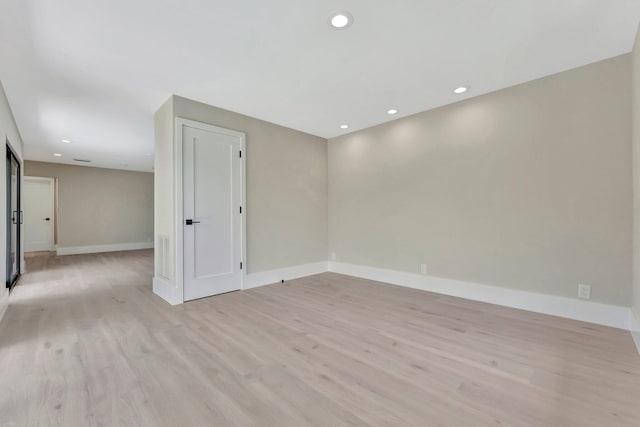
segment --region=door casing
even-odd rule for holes
[[[246,192],[246,137],[245,133],[183,118],[177,117],[175,121],[175,150],[174,154],[175,162],[175,234],[176,238],[175,271],[175,281],[177,292],[177,296],[181,302],[184,302],[184,226],[183,171],[183,128],[187,126],[211,132],[220,133],[240,138],[242,157],[240,158],[241,166],[240,200],[243,211],[241,218],[241,235],[240,240],[243,266],[241,270],[241,278],[240,289],[244,291],[246,273],[248,262],[246,252],[246,202],[245,198]]]
[[[50,244],[49,250],[54,250],[55,246],[55,232],[56,222],[55,199],[55,179],[53,178],[39,177],[25,176],[23,182],[24,180],[24,185],[23,190],[27,191],[26,190],[29,182],[48,183],[50,188],[50,198],[49,202],[50,218],[51,223],[49,240]],[[26,251],[27,242],[25,241],[25,249]],[[25,234],[25,238],[26,240],[26,232]]]

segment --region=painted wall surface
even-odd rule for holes
[[[634,202],[633,245],[633,303],[632,310],[635,314],[637,329],[638,344],[640,348],[640,29],[639,27],[632,55],[632,95],[633,99],[632,116],[633,152],[633,198]]]
[[[58,200],[57,221],[57,238],[58,248],[129,243],[153,242],[153,183],[154,177],[152,173],[50,163],[42,162],[26,161],[24,169],[26,176],[49,177],[57,179]]]
[[[246,175],[247,271],[253,273],[327,260],[327,153],[326,140],[287,128],[183,98],[174,95],[172,99],[173,119],[180,117],[246,133]],[[156,152],[156,182],[163,180],[162,188],[155,187],[164,194],[158,196],[158,200],[167,200],[174,195],[173,172],[166,169],[173,160],[168,144],[167,134],[173,131],[173,123],[167,123],[170,107],[165,104],[156,114],[156,149],[167,150],[163,155]],[[163,210],[162,215],[173,218],[173,203],[169,209],[168,201],[165,207],[157,204],[156,210]],[[165,231],[174,238],[174,232],[167,227]],[[175,265],[170,269],[175,272]]]
[[[161,273],[163,253],[160,236],[164,236],[169,239],[168,253],[163,256],[168,260],[166,274],[168,279],[173,282],[175,278],[175,266],[173,260],[175,260],[175,237],[176,233],[175,214],[174,131],[173,99],[169,98],[157,111],[154,116],[154,136],[155,140],[154,169],[154,236],[155,241],[154,276],[158,277]]]
[[[631,81],[631,55],[625,55],[329,140],[329,252],[336,253],[336,261],[401,271],[420,273],[420,265],[425,262],[431,275],[477,283],[576,298],[578,283],[593,285],[592,301],[630,306],[632,265]]]
[[[7,238],[6,227],[6,161],[3,159],[0,163],[0,199],[3,207],[0,211],[0,274],[2,278],[2,283],[0,286],[0,319],[3,315],[8,305],[8,291],[5,286],[6,270],[6,247],[5,243]],[[0,137],[3,143],[8,143],[12,148],[17,157],[22,161],[23,153],[23,143],[17,127],[8,101],[1,82],[0,83]],[[21,254],[21,260],[23,260],[23,254]]]

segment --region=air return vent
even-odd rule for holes
[[[73,160],[77,162],[88,163],[92,162],[91,161],[91,160],[84,159],[80,159],[74,158]]]

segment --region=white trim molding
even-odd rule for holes
[[[280,283],[282,280],[286,281],[318,274],[328,272],[328,261],[318,262],[288,267],[255,273],[247,274],[243,283],[242,291],[262,286]],[[172,305],[182,304],[184,301],[182,291],[178,284],[173,284],[167,279],[156,275],[153,279],[153,292]]]
[[[605,304],[552,295],[479,284],[443,278],[365,266],[335,262],[329,262],[329,271],[347,275],[456,297],[515,308],[623,329],[630,330],[630,307]]]
[[[241,261],[243,265],[240,276],[240,289],[245,289],[246,271],[248,263],[247,257],[246,208],[246,137],[245,133],[179,117],[175,117],[174,150],[174,184],[175,188],[174,196],[176,249],[174,256],[176,274],[175,279],[176,285],[183,299],[184,293],[184,212],[183,159],[183,133],[184,127],[190,127],[210,132],[223,134],[239,138],[242,155],[240,159],[241,169],[240,204],[245,210],[241,217],[241,234],[240,238],[241,250]]]
[[[55,178],[46,177],[24,176],[23,179],[24,188],[26,191],[26,186],[28,182],[35,183],[45,183],[49,185],[49,191],[50,195],[49,202],[49,219],[48,219],[50,227],[49,234],[49,240],[48,245],[38,245],[27,247],[27,243],[25,238],[24,245],[24,252],[45,251],[51,251],[56,249],[55,240],[55,230],[57,226],[56,215],[55,195],[56,189],[56,183]],[[24,203],[24,196],[23,201]]]
[[[183,303],[183,296],[178,287],[172,284],[166,279],[158,276],[154,276],[152,281],[153,285],[153,292],[167,302],[172,305],[178,305]]]
[[[632,336],[637,348],[640,354],[640,316],[633,311],[635,310],[630,310],[630,329]]]
[[[133,250],[149,249],[154,247],[153,242],[137,242],[135,243],[109,244],[103,245],[68,247],[58,247],[56,251],[58,256],[65,255],[85,254],[96,253],[111,252]]]
[[[318,262],[283,268],[260,272],[247,274],[244,285],[243,290],[246,290],[271,284],[280,283],[283,279],[285,281],[313,275],[323,273],[328,271],[328,261],[321,261],[323,262]]]

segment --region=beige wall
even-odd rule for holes
[[[180,117],[246,133],[246,173],[247,271],[252,273],[327,260],[327,148],[325,139],[183,98],[174,96],[172,106],[164,105],[156,114],[156,150],[160,149],[165,154],[156,155],[156,190],[163,192],[157,195],[158,200],[171,200],[175,190],[173,186],[173,174],[167,171],[173,160],[172,148],[168,146],[168,135],[173,133],[173,121],[167,122],[168,116]],[[162,214],[172,218],[166,225],[156,229],[156,233],[170,234],[174,246],[173,213],[172,207]],[[164,206],[157,205],[156,209],[167,209],[168,201]],[[160,176],[161,169],[167,172]]]
[[[26,176],[48,177],[57,178],[58,198],[57,227],[58,236],[57,240],[58,248],[130,243],[153,242],[153,174],[149,173],[39,162],[26,161],[24,171]]]
[[[154,261],[154,277],[161,275],[162,256],[166,259],[167,279],[174,280],[175,270],[174,262],[176,249],[175,244],[170,244],[167,249],[168,253],[163,255],[161,242],[158,236],[166,236],[170,242],[175,243],[175,192],[174,185],[175,181],[174,160],[174,129],[173,98],[169,98],[158,110],[154,116],[154,132],[155,146],[154,169],[154,238],[155,242]]]
[[[0,83],[0,137],[3,144],[9,143],[15,153],[21,160],[23,155],[23,142],[18,130],[9,104],[1,82]],[[5,286],[6,270],[6,212],[5,208],[1,208],[0,213],[0,273],[2,280],[0,287],[0,318],[2,318],[8,304],[8,291]],[[6,193],[6,161],[3,159],[0,163],[0,195],[1,205],[5,207]]]
[[[632,121],[633,135],[633,179],[634,201],[634,223],[633,240],[634,244],[633,273],[633,310],[636,316],[638,325],[640,325],[640,29],[639,29],[632,54],[632,90],[633,102],[632,113],[633,117]]]
[[[592,300],[629,306],[631,294],[632,212],[630,55],[625,55],[354,133],[329,141],[329,249],[342,262],[420,273],[420,263],[427,263],[430,275],[576,298],[578,283],[593,285]]]

